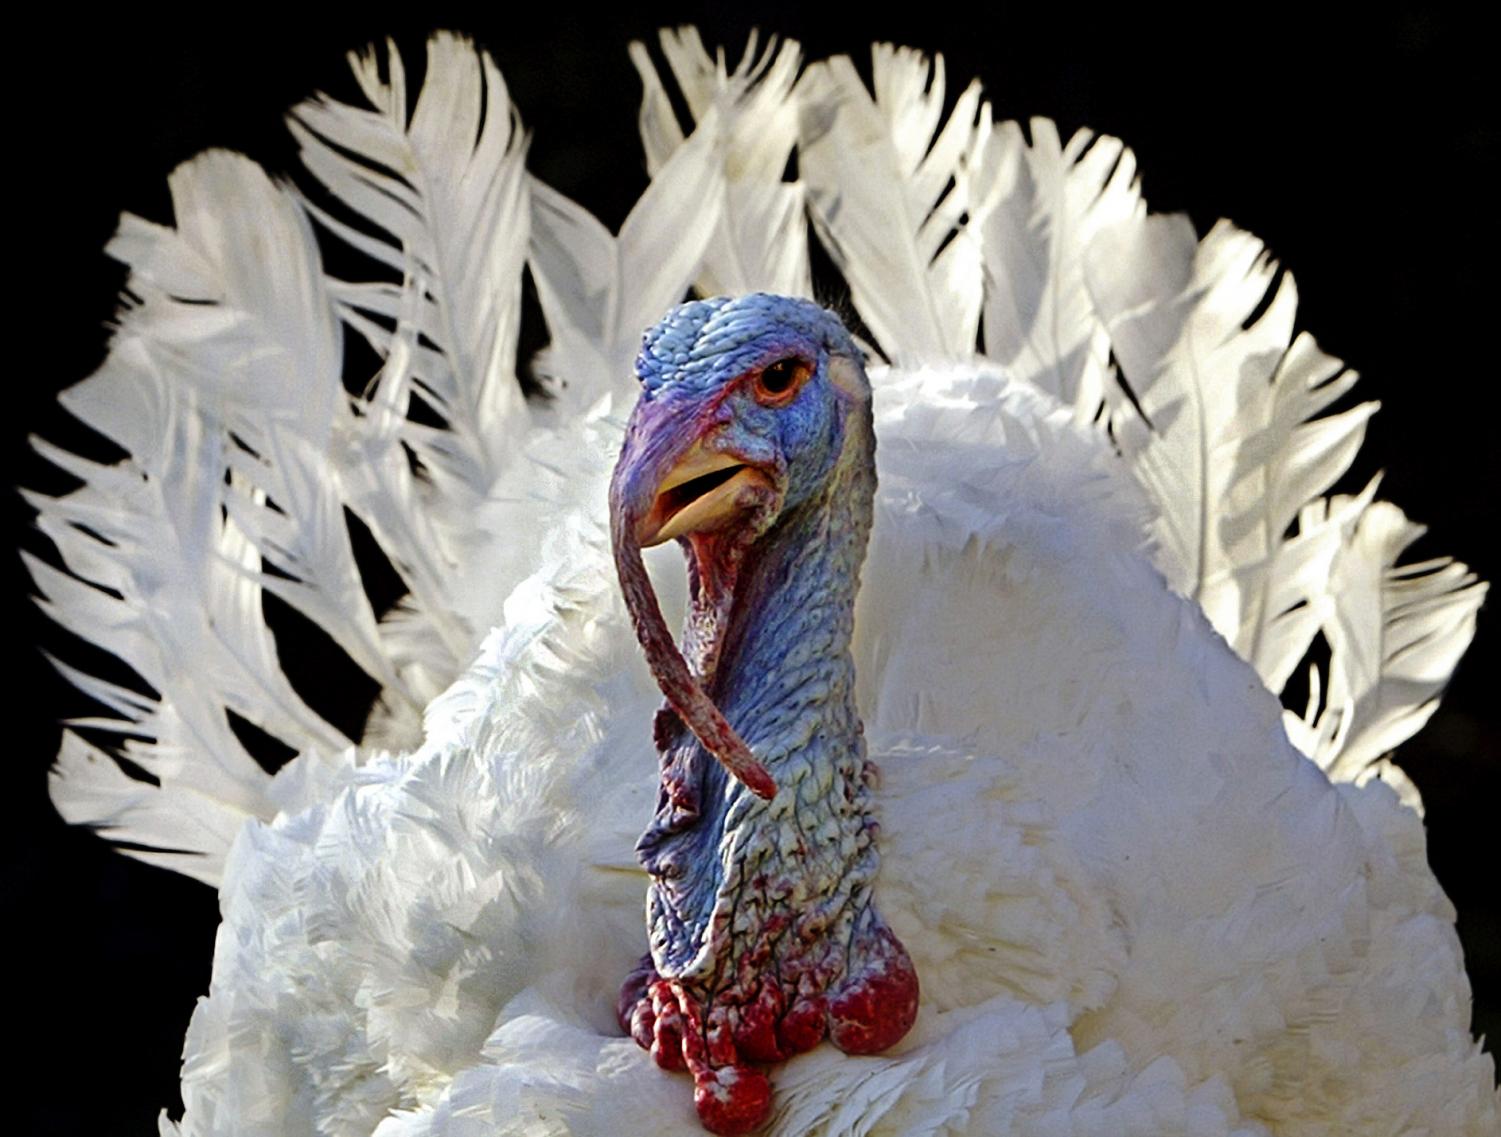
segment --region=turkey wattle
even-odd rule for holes
[[[771,1110],[767,1078],[748,1063],[783,1060],[829,1039],[847,1054],[877,1053],[902,1038],[916,1015],[919,985],[906,951],[875,909],[872,896],[879,861],[870,788],[876,773],[867,761],[850,648],[856,587],[871,522],[875,471],[870,392],[861,354],[836,316],[805,300],[756,294],[685,304],[647,333],[636,369],[645,390],[631,417],[610,494],[613,546],[628,609],[668,706],[656,723],[663,778],[654,820],[636,847],[653,882],[647,894],[651,952],[622,994],[622,1022],[664,1067],[690,1069],[700,1116],[713,1133],[741,1133],[760,1124]],[[690,582],[683,657],[669,638],[640,550],[674,537],[686,548]]]
[[[416,99],[397,56],[353,56],[360,106],[319,96],[290,118],[314,191],[302,198],[238,155],[210,152],[173,172],[171,226],[125,217],[110,250],[132,270],[109,360],[62,401],[130,456],[104,464],[41,445],[81,486],[36,506],[70,573],[33,563],[48,612],[138,673],[136,688],[71,671],[146,782],[69,730],[53,783],[60,811],[129,842],[127,852],[218,887],[223,923],[183,1053],[184,1118],[161,1129],[194,1137],[610,1137],[702,1134],[684,1087],[636,1044],[694,1067],[706,1120],[791,1137],[945,1135],[1249,1137],[1421,1132],[1490,1137],[1498,1123],[1493,1064],[1468,1034],[1469,993],[1448,904],[1426,864],[1416,793],[1385,756],[1423,724],[1470,637],[1485,587],[1453,562],[1397,563],[1418,530],[1391,504],[1331,491],[1359,447],[1371,404],[1330,411],[1355,378],[1295,329],[1296,290],[1249,234],[1146,213],[1131,152],[1115,139],[996,122],[974,86],[945,120],[942,70],[915,53],[877,48],[872,96],[847,58],[803,65],[794,46],[750,55],[733,73],[687,32],[661,43],[696,129],[686,133],[644,55],[642,131],[653,181],[617,235],[529,173],[520,121],[494,64],[457,37],[435,37]],[[315,623],[383,692],[362,738],[345,737],[286,675],[267,615],[271,597]],[[864,369],[834,321],[793,297],[810,294],[810,218],[878,352]],[[550,339],[536,366],[550,397],[528,400],[516,373],[527,273]],[[354,537],[376,544],[409,592],[390,612],[372,606]],[[646,401],[627,430],[640,336],[688,293],[743,297],[687,305],[647,339]],[[246,749],[236,719],[297,753],[272,777]],[[899,990],[881,1012],[839,1007],[883,966]],[[1285,714],[1276,695],[1305,666],[1314,695],[1305,714]],[[347,336],[379,355],[379,374],[341,375]],[[325,266],[317,235],[357,251],[351,280]],[[686,536],[691,593],[669,551],[636,548]],[[681,654],[654,602],[687,616]],[[784,1056],[773,1096],[754,1068]],[[881,872],[864,822],[873,808],[880,821]],[[723,899],[761,902],[717,925]],[[766,880],[744,871],[764,840]],[[922,985],[911,1021],[908,955]]]

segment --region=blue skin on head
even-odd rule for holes
[[[785,477],[782,511],[795,507],[821,485],[838,453],[843,410],[827,371],[832,355],[858,360],[862,355],[837,317],[810,301],[758,293],[740,297],[691,301],[675,308],[645,334],[635,369],[644,389],[638,418],[660,421],[659,415],[682,416],[685,428],[702,430],[714,425],[703,417],[712,413],[720,427],[712,448],[726,450],[755,463],[774,468]],[[789,405],[763,407],[746,388],[728,389],[748,374],[790,356],[811,364],[814,373]]]

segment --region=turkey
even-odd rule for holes
[[[633,850],[659,810],[657,748],[683,747],[714,809],[769,809],[831,788],[815,760],[797,786],[752,730],[739,772],[778,783],[764,806],[687,739],[736,755],[692,698],[707,691],[738,728],[737,703],[785,707],[773,667],[711,685],[720,638],[702,564],[624,548],[604,505],[633,404],[642,330],[749,310],[763,333],[812,289],[805,215],[850,288],[838,359],[869,358],[857,374],[792,352],[736,376],[792,359],[790,389],[869,391],[876,459],[868,555],[848,625],[827,586],[766,617],[779,651],[806,664],[848,653],[853,673],[791,684],[858,709],[871,762],[881,864],[868,899],[917,973],[922,998],[906,1036],[872,1055],[815,1046],[777,1068],[767,1127],[777,1133],[1141,1133],[1494,1132],[1493,1066],[1467,1033],[1468,992],[1447,902],[1427,869],[1415,791],[1384,755],[1421,725],[1469,638],[1484,589],[1457,563],[1398,564],[1416,529],[1372,487],[1332,496],[1373,408],[1340,403],[1354,377],[1293,328],[1294,293],[1256,240],[1222,223],[1200,241],[1184,219],[1146,214],[1130,152],[1114,140],[997,123],[973,86],[945,117],[942,64],[879,47],[870,93],[846,58],[801,67],[795,45],[754,49],[732,70],[685,32],[661,42],[675,92],[638,49],[650,187],[617,236],[526,171],[524,138],[498,70],[459,38],[434,38],[419,95],[394,53],[358,53],[359,106],[318,97],[289,120],[316,192],[297,197],[238,155],[210,152],[172,174],[173,226],[126,217],[110,251],[130,265],[130,303],[104,368],[63,396],[66,407],[129,453],[111,465],[38,444],[83,487],[35,504],[70,573],[31,561],[49,613],[129,664],[149,692],[70,669],[144,782],[78,731],[66,734],[53,790],[60,811],[128,843],[124,851],[217,885],[223,914],[211,984],[185,1044],[184,1117],[162,1133],[698,1133],[691,1095],[620,1030],[616,993],[650,947],[642,916],[649,880]],[[361,739],[335,728],[286,677],[265,615],[275,602],[316,623],[381,689]],[[541,397],[525,397],[516,375],[525,272],[547,323]],[[635,544],[691,533],[624,492],[612,512]],[[373,544],[407,590],[387,612],[370,604],[358,550]],[[366,257],[353,280],[324,271],[317,233]],[[248,753],[247,728],[298,754],[272,777]],[[373,375],[342,375],[345,336],[374,350]],[[1307,711],[1285,714],[1276,698],[1295,674],[1309,676]],[[686,685],[664,630],[685,615]]]

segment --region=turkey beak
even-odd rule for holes
[[[652,505],[637,523],[637,538],[643,549],[689,533],[712,531],[725,526],[775,498],[775,486],[764,472],[729,454],[705,449],[700,439],[695,439],[684,454],[676,460],[657,486]]]
[[[641,401],[633,412],[610,486],[612,549],[625,602],[649,666],[666,699],[703,746],[756,795],[769,800],[777,793],[774,781],[693,676],[666,625],[642,559],[642,548],[684,534],[719,527],[776,493],[765,474],[740,461],[704,450],[699,424],[676,414],[666,400]]]

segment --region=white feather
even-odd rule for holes
[[[879,45],[873,51],[876,96],[867,93],[850,60],[842,56],[809,67],[800,81],[799,163],[814,225],[849,284],[854,301],[889,359],[902,364],[969,358],[975,353],[982,268],[972,230],[978,218],[961,219],[974,205],[966,172],[982,150],[990,127],[988,105],[981,104],[978,82],[966,88],[940,130],[946,79],[941,59],[931,63],[916,52]]]
[[[711,60],[694,28],[661,32],[660,44],[694,121],[701,121],[713,110],[722,125],[725,200],[719,224],[703,256],[704,264],[694,285],[702,295],[723,295],[761,290],[800,296],[811,296],[803,185],[782,178],[797,139],[798,104],[791,96],[801,57],[795,44],[769,44],[759,53],[754,32],[739,67],[727,74],[722,56]],[[669,98],[643,44],[631,45],[631,56],[645,87],[640,126],[650,171],[656,175],[683,141]]]
[[[1489,587],[1449,557],[1399,566],[1398,557],[1424,531],[1390,503],[1377,502],[1362,511],[1355,526],[1348,528],[1331,573],[1332,612],[1323,625],[1331,647],[1328,702],[1319,722],[1306,724],[1324,741],[1313,757],[1338,781],[1355,781],[1375,762],[1420,729],[1437,707],[1437,697],[1474,634],[1476,615]],[[1327,507],[1331,513],[1342,507],[1344,499],[1334,498]],[[1325,507],[1316,504],[1310,511],[1316,517]]]
[[[1137,183],[1134,154],[1116,139],[1079,130],[1064,147],[1054,124],[1046,119],[1031,120],[1029,145],[1017,123],[1002,123],[996,130],[985,160],[991,166],[986,175],[994,207],[985,212],[982,233],[985,265],[984,338],[986,355],[1074,408],[1084,422],[1093,419],[1110,383],[1108,368],[1111,340],[1086,281],[1085,255],[1111,227],[1146,214]],[[1136,272],[1150,280],[1158,268],[1135,258],[1141,251],[1132,249],[1133,259],[1119,266],[1125,273]],[[1194,237],[1189,226],[1185,235],[1191,248]]]
[[[602,394],[611,393],[626,407],[633,396],[632,366],[643,328],[683,297],[722,215],[723,186],[719,163],[719,127],[716,115],[709,113],[690,139],[665,160],[614,239],[597,220],[562,194],[533,181],[533,233],[530,263],[553,340],[540,366],[555,378],[558,413],[582,411]]]

